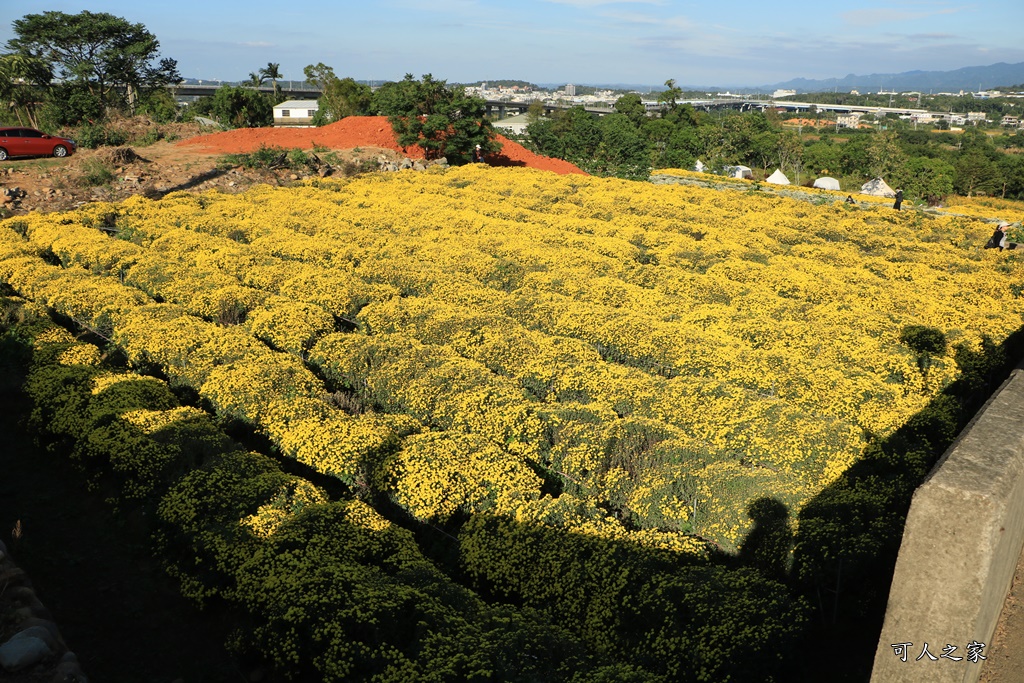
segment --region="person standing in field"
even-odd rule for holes
[[[901,209],[901,205],[903,200],[903,193],[902,189],[897,189],[895,196],[895,201],[893,207],[897,211]]]
[[[473,155],[473,163],[484,163],[484,153],[482,149],[481,145],[477,144],[474,150]]]

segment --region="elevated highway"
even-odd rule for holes
[[[681,104],[689,104],[695,108],[709,111],[713,109],[763,110],[771,108],[797,112],[810,111],[816,107],[820,112],[887,114],[908,115],[929,113],[925,109],[855,105],[826,104],[785,100],[749,98],[710,98],[681,101]],[[185,84],[168,87],[179,102],[191,102],[201,97],[212,96],[224,83],[210,84]],[[526,113],[532,101],[485,100],[487,114],[501,119],[513,115]],[[278,81],[279,92],[289,99],[318,99],[322,92],[303,81]],[[565,102],[542,102],[545,115],[581,105]],[[602,116],[615,112],[612,106],[583,105],[585,110],[595,116]],[[254,89],[271,95],[274,90],[269,84]],[[648,103],[648,111],[657,111],[662,107]]]
[[[169,86],[168,89],[178,102],[192,102],[201,97],[213,96],[216,91],[223,86],[232,84],[218,82],[214,84],[182,84]],[[278,81],[278,89],[287,99],[318,99],[322,93],[319,89],[311,88],[309,84],[301,81],[283,81]],[[274,94],[274,89],[271,84],[253,88],[265,94]]]

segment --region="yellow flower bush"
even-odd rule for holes
[[[1010,223],[1024,221],[1024,201],[978,196],[966,197],[952,194],[945,202],[948,211],[969,216],[994,220],[1004,220]]]
[[[508,492],[527,492],[539,489],[540,481],[524,462],[481,438],[455,432],[425,433],[406,438],[394,464],[393,476],[397,482],[396,500],[419,518],[445,520],[457,511],[478,512],[493,509],[497,498]]]
[[[289,481],[277,490],[270,501],[260,506],[257,512],[241,519],[240,524],[251,531],[258,538],[266,539],[275,533],[280,526],[308,505],[327,503],[329,499],[323,490],[306,480],[296,478]]]
[[[58,362],[63,365],[84,365],[95,366],[100,364],[100,355],[99,351],[95,346],[87,345],[74,345],[59,355]]]
[[[24,295],[112,335],[134,361],[156,363],[175,381],[187,382],[223,412],[250,420],[288,455],[348,482],[369,482],[390,492],[416,515],[441,518],[460,508],[497,510],[610,537],[629,519],[652,544],[657,534],[689,539],[693,533],[734,549],[750,526],[746,507],[761,494],[789,504],[794,520],[802,505],[857,461],[868,439],[890,435],[959,375],[950,349],[1000,341],[1022,324],[1018,256],[982,250],[995,218],[1013,219],[1012,206],[978,200],[959,216],[839,203],[809,203],[761,192],[734,192],[474,166],[439,172],[314,181],[288,189],[261,187],[242,195],[176,193],[156,202],[141,197],[66,214],[26,216],[17,230],[0,230],[0,278]],[[949,340],[950,351],[925,363],[899,337],[910,324],[936,328]],[[537,471],[559,482],[564,493],[587,503],[575,514],[531,513],[544,499]],[[323,399],[339,389],[361,401],[366,415],[347,415]],[[131,243],[95,229],[112,215]],[[617,511],[610,522],[598,503]],[[39,258],[56,254],[60,267]]]

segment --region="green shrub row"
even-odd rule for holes
[[[770,681],[780,671],[806,623],[806,608],[781,585],[750,569],[687,563],[675,554],[480,514],[468,520],[459,531],[457,557],[447,567],[427,560],[411,532],[391,522],[351,495],[334,501],[308,480],[283,471],[273,457],[248,451],[226,436],[208,414],[181,404],[164,381],[127,372],[63,329],[34,315],[9,315],[2,343],[24,349],[30,364],[24,389],[32,403],[29,425],[54,454],[69,456],[124,511],[141,506],[150,512],[158,551],[185,595],[202,604],[224,604],[236,617],[235,649],[262,653],[287,679],[305,680],[403,681]]]
[[[480,591],[537,610],[579,636],[598,652],[655,671],[673,681],[775,681],[790,661],[809,623],[807,603],[791,596],[786,587],[750,568],[698,563],[679,554],[580,534],[570,534],[540,525],[522,524],[498,517],[479,515],[467,522],[460,534],[461,560]]]
[[[311,482],[281,470],[274,458],[245,450],[226,436],[207,414],[181,405],[164,382],[108,366],[94,346],[78,341],[62,329],[35,317],[11,324],[3,333],[3,344],[30,348],[30,366],[24,388],[33,405],[28,423],[51,452],[72,457],[93,484],[103,488],[123,511],[137,505],[156,513],[153,531],[159,553],[187,596],[201,603],[225,603],[237,617],[239,627],[232,646],[261,653],[287,678],[295,680],[412,681],[662,680],[646,671],[594,655],[574,637],[533,610],[487,605],[473,592],[453,582],[421,554],[410,531],[394,525],[354,498],[332,501]]]

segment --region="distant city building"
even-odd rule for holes
[[[780,98],[794,96],[796,95],[796,90],[782,89],[776,89],[773,94],[773,98]]]
[[[564,91],[565,95],[570,96],[576,96],[576,86],[572,84],[568,84],[564,86]]]
[[[516,134],[522,134],[526,132],[526,128],[530,121],[529,116],[525,114],[521,114],[498,121],[493,122],[492,127],[503,130]]]
[[[858,127],[860,120],[863,115],[861,112],[853,112],[846,114],[837,114],[837,127],[844,128],[854,128]]]
[[[858,90],[851,90],[850,93],[852,95],[859,96],[860,94]]]
[[[1020,127],[1020,121],[1018,117],[1009,115],[1004,115],[1001,120],[1001,125],[1005,126],[1016,127]]]

